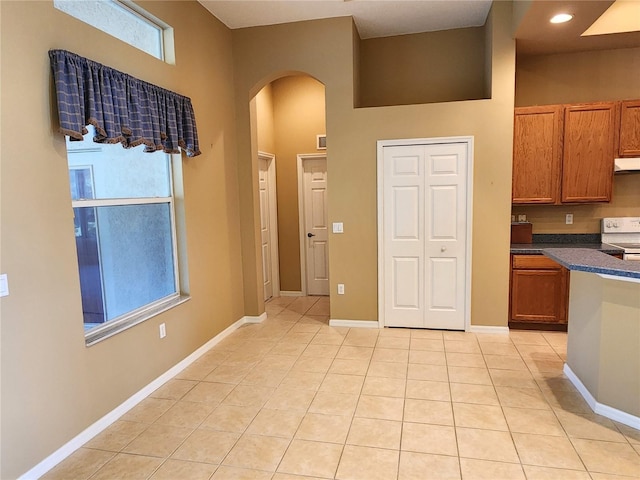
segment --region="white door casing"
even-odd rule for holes
[[[258,156],[259,170],[258,178],[259,186],[260,221],[264,295],[265,301],[274,296],[279,296],[279,275],[277,229],[277,211],[275,165],[275,155],[259,152]]]
[[[472,150],[472,137],[383,141],[378,142],[379,315],[380,326],[395,326],[463,330],[469,326],[470,296]]]
[[[300,231],[302,289],[304,295],[329,295],[329,281],[328,212],[326,155],[310,155],[298,155]]]

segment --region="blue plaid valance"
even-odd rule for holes
[[[60,125],[60,131],[72,140],[83,140],[83,134],[87,133],[86,125],[91,124],[96,127],[95,143],[120,143],[126,148],[145,144],[145,153],[160,150],[169,153],[179,153],[179,146],[191,157],[200,154],[194,113],[190,98],[169,91],[70,52],[62,50],[50,50],[49,55],[54,76]]]

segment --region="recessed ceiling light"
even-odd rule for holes
[[[564,23],[569,21],[574,17],[572,14],[564,13],[560,13],[551,18],[550,21],[552,23]]]

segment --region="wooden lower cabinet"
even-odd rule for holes
[[[566,331],[567,327],[568,296],[569,290],[569,271],[549,258],[542,255],[511,255],[510,297],[509,308],[510,312],[509,323],[510,328],[560,330]]]

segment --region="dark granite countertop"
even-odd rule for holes
[[[623,253],[622,249],[601,243],[601,234],[533,234],[531,244],[511,244],[511,254],[543,254],[542,250],[546,248],[583,248],[595,250],[610,254]]]
[[[600,243],[534,243],[528,244],[511,244],[510,249],[511,254],[527,254],[531,255],[538,254],[543,254],[543,249],[588,249],[609,254],[624,253],[623,249]]]
[[[616,276],[621,277],[620,280],[631,279],[636,279],[640,282],[640,262],[634,261],[625,261],[603,253],[594,249],[584,248],[543,248],[543,254],[548,257],[559,263],[568,269],[574,271],[579,271]]]

